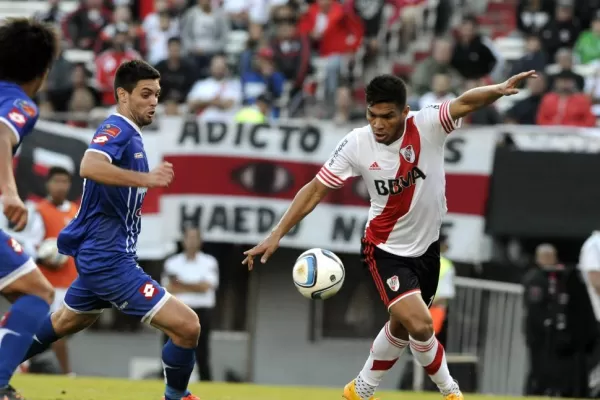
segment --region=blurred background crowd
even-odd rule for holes
[[[45,113],[87,113],[96,107],[113,107],[112,80],[120,61],[143,56],[163,74],[161,102],[168,114],[196,113],[207,119],[227,119],[246,107],[257,107],[268,119],[309,117],[335,120],[341,123],[363,118],[364,84],[377,73],[394,73],[405,78],[411,86],[411,109],[418,109],[424,104],[454,97],[467,89],[487,82],[500,81],[512,73],[533,69],[543,72],[543,79],[532,81],[524,93],[473,115],[468,122],[481,125],[505,122],[523,124],[594,126],[600,113],[600,44],[600,2],[593,0],[524,0],[503,2],[438,0],[133,0],[85,0],[67,7],[59,0],[49,0],[45,10],[35,12],[36,18],[56,24],[62,36],[63,54],[53,70],[45,90],[38,99]],[[68,122],[75,125],[85,125],[87,117]]]

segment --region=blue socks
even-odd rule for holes
[[[166,384],[165,395],[165,400],[178,400],[190,394],[187,388],[195,363],[195,348],[183,348],[175,345],[170,338],[163,347],[162,358]]]
[[[49,304],[40,297],[31,295],[26,295],[17,299],[3,319],[3,323],[0,326],[0,388],[8,385],[10,380],[16,369],[21,363],[25,354],[32,343],[34,334],[36,333],[42,321],[48,316],[49,310]]]
[[[38,329],[35,334],[34,339],[25,356],[22,361],[28,360],[35,356],[44,352],[49,349],[52,343],[56,342],[59,338],[56,334],[52,325],[51,315],[47,315],[44,319],[41,325]]]

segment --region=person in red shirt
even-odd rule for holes
[[[582,93],[577,92],[576,83],[570,73],[564,71],[554,76],[554,86],[553,91],[543,96],[537,115],[537,125],[554,125],[592,127],[596,125],[596,118],[592,112],[592,103],[589,97]]]
[[[116,102],[113,86],[114,79],[117,69],[123,62],[137,59],[141,59],[141,55],[131,47],[129,32],[129,26],[126,24],[117,24],[115,27],[115,33],[112,39],[112,43],[111,48],[99,54],[95,60],[97,84],[102,96],[102,104],[105,106],[113,106]]]

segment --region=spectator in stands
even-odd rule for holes
[[[289,6],[282,6],[275,9],[272,22],[275,24],[275,35],[270,45],[274,52],[274,60],[278,70],[284,75],[286,79],[291,85],[289,106],[290,114],[294,116],[294,110],[301,106],[303,96],[302,93],[305,80],[312,71],[310,42],[307,35],[299,34],[296,27],[297,20],[297,16],[294,9]]]
[[[239,79],[230,77],[229,69],[226,60],[224,56],[215,56],[211,61],[211,76],[195,83],[187,97],[187,101],[189,112],[198,114],[202,120],[224,122],[231,120],[235,114],[242,102],[242,89]]]
[[[332,0],[317,0],[314,4],[310,5],[307,11],[301,18],[298,24],[299,33],[307,35],[312,39],[318,50],[320,56],[327,58],[326,88],[326,97],[331,100],[338,86],[342,61],[342,55],[355,53],[361,44],[364,30],[361,20],[356,14],[349,12],[339,3]]]
[[[568,48],[560,48],[556,53],[555,61],[559,68],[559,73],[564,73],[570,75],[575,82],[578,91],[583,91],[585,86],[585,81],[582,75],[575,73],[573,69],[573,64],[574,60],[572,51]],[[551,88],[554,86],[553,81],[556,74],[549,76],[549,87]]]
[[[60,0],[48,0],[49,9],[43,12],[37,12],[34,14],[34,18],[42,22],[58,26],[62,21],[66,13],[60,10]]]
[[[166,0],[156,0],[154,7],[155,11],[147,15],[143,20],[142,27],[144,31],[149,38],[153,36],[154,32],[162,30],[160,21],[161,17],[161,13],[165,12],[169,15],[170,19],[170,29],[173,33],[173,36],[179,35],[179,20],[173,8],[168,5]]]
[[[159,62],[156,66],[161,75],[161,97],[158,102],[162,102],[167,100],[174,101],[179,104],[184,103],[189,92],[196,80],[196,69],[194,63],[182,57],[182,48],[180,38],[169,38],[168,45],[168,54],[167,58]]]
[[[227,16],[231,24],[231,28],[234,30],[247,30],[249,26],[251,8],[255,5],[251,1],[245,0],[223,0],[223,10]]]
[[[199,338],[196,354],[196,362],[198,367],[199,379],[203,381],[212,381],[210,362],[211,315],[216,303],[216,293],[219,283],[219,267],[216,258],[201,251],[202,245],[201,234],[197,228],[187,228],[184,233],[183,244],[183,252],[170,257],[165,261],[164,272],[167,290],[184,303],[194,310],[202,321],[203,338]],[[168,340],[167,336],[163,335],[164,341]]]
[[[283,93],[285,81],[285,77],[277,70],[273,60],[274,54],[272,48],[266,47],[260,50],[257,54],[253,69],[246,71],[242,71],[241,79],[243,99],[244,104],[253,104],[258,96],[263,93],[268,93],[276,100],[280,98]],[[276,118],[279,116],[279,110],[276,106],[273,110],[273,117]]]
[[[586,80],[586,85],[585,92],[590,98],[592,102],[592,111],[594,115],[598,118],[600,118],[600,62],[598,68],[593,76],[588,77]]]
[[[580,34],[575,45],[575,53],[581,63],[586,64],[600,59],[600,13],[597,13],[591,23],[591,29],[585,31]]]
[[[545,76],[541,73],[538,73],[538,78],[529,80],[527,82],[527,89],[530,95],[526,98],[518,101],[505,113],[505,123],[529,125],[535,125],[537,121],[538,110],[547,87]]]
[[[115,8],[113,15],[113,22],[102,29],[98,38],[94,46],[94,50],[97,54],[111,47],[111,41],[115,34],[117,29],[116,26],[126,24],[129,28],[130,40],[134,49],[142,55],[146,55],[146,35],[142,28],[133,22],[130,9],[126,6],[119,6]],[[156,43],[152,43],[153,47],[157,45]]]
[[[419,108],[422,109],[428,105],[442,103],[447,100],[451,100],[457,97],[452,91],[451,88],[451,79],[450,75],[443,73],[436,73],[431,80],[431,84],[432,90],[429,92],[420,97]]]
[[[557,52],[560,48],[566,47],[572,48],[576,41],[581,31],[580,23],[574,15],[573,10],[573,0],[557,0],[557,5],[554,18],[549,21],[542,29],[540,35],[542,39],[544,49],[552,60]]]
[[[63,35],[65,39],[70,45],[83,50],[92,50],[96,40],[103,28],[110,23],[112,16],[109,10],[103,7],[103,0],[84,0],[77,9],[65,17],[62,24]]]
[[[579,21],[581,25],[582,29],[587,29],[591,27],[591,24],[600,9],[600,0],[574,0],[575,7],[575,15]]]
[[[352,95],[352,88],[347,85],[341,85],[337,90],[335,103],[336,109],[333,120],[338,125],[359,121],[364,120],[364,110],[357,110],[355,106],[355,102]]]
[[[52,97],[55,111],[61,112],[72,111],[86,112],[90,111],[101,104],[101,97],[97,90],[88,82],[92,75],[86,68],[84,64],[75,64],[72,75],[69,80],[70,84],[70,88],[60,96]],[[73,123],[73,125],[80,126],[87,126],[87,124],[78,124]],[[77,104],[79,100],[83,104]]]
[[[64,57],[64,47],[61,38],[60,30],[57,30],[57,39],[59,43],[59,54],[53,65],[51,70],[46,80],[46,87],[48,99],[57,111],[65,111],[66,109],[66,101],[61,101],[72,86],[71,81],[71,77],[73,73],[74,65]],[[62,108],[58,106],[59,103],[65,104]]]
[[[462,120],[465,125],[493,125],[501,123],[502,121],[501,117],[496,108],[494,104],[492,104],[485,107],[479,109],[471,113]],[[465,80],[464,87],[460,92],[463,92],[485,85],[483,79],[477,80]]]
[[[554,76],[553,91],[544,95],[537,114],[537,125],[554,125],[575,126],[590,127],[595,126],[596,120],[591,109],[592,104],[588,96],[578,92],[575,81],[570,73],[566,72],[562,72]]]
[[[517,7],[517,27],[523,34],[534,35],[539,34],[543,27],[550,21],[553,14],[554,2],[553,0],[520,0]]]
[[[458,33],[458,39],[455,45],[453,54],[451,64],[465,79],[479,79],[489,75],[495,80],[499,80],[503,71],[504,62],[501,56],[496,50],[491,40],[479,32],[479,26],[475,16],[466,16],[461,23]]]
[[[224,52],[228,34],[230,29],[230,25],[225,14],[220,9],[214,8],[211,4],[211,0],[198,0],[197,5],[189,9],[184,15],[181,22],[182,38],[182,43],[185,51],[191,55],[194,59],[197,67],[204,76],[213,56]]]
[[[537,71],[544,71],[548,63],[548,57],[542,48],[542,45],[539,37],[535,34],[528,34],[525,41],[525,54],[520,59],[513,63],[509,75],[512,76],[524,71],[534,70]]]
[[[245,106],[236,114],[235,119],[236,123],[249,124],[265,124],[269,123],[272,113],[273,99],[270,93],[263,93],[258,96],[253,104]]]
[[[596,320],[600,323],[600,231],[596,230],[591,233],[582,246],[579,257],[578,268],[581,272],[586,285]]]
[[[109,106],[116,104],[113,85],[115,74],[117,69],[122,62],[141,58],[140,54],[132,48],[129,33],[129,27],[125,24],[120,24],[116,26],[116,30],[111,42],[112,47],[97,56],[95,61],[97,85],[102,95],[102,105]]]
[[[251,27],[254,25],[264,26],[268,24],[272,16],[272,11],[278,7],[291,3],[287,0],[262,0],[258,1],[253,1],[252,6],[250,10],[249,17]],[[237,0],[240,1],[249,1],[247,0]]]
[[[146,60],[153,65],[155,65],[168,58],[169,50],[169,44],[171,39],[178,37],[178,29],[177,24],[172,21],[174,21],[170,16],[167,11],[162,11],[159,15],[159,24],[158,29],[154,29],[149,32],[146,32],[146,38],[149,45]]]
[[[431,90],[431,77],[439,73],[449,75],[452,79],[452,90],[458,89],[460,82],[460,76],[456,70],[450,64],[452,59],[453,45],[449,39],[441,38],[436,38],[433,43],[431,55],[416,66],[411,78],[411,84],[414,92],[420,97]]]

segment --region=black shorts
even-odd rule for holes
[[[403,257],[386,252],[363,238],[361,249],[362,261],[364,266],[368,269],[382,300],[388,309],[398,301],[407,296],[420,293],[428,308],[432,304],[438,285],[440,269],[440,245],[439,240],[431,244],[424,254],[418,257]]]

